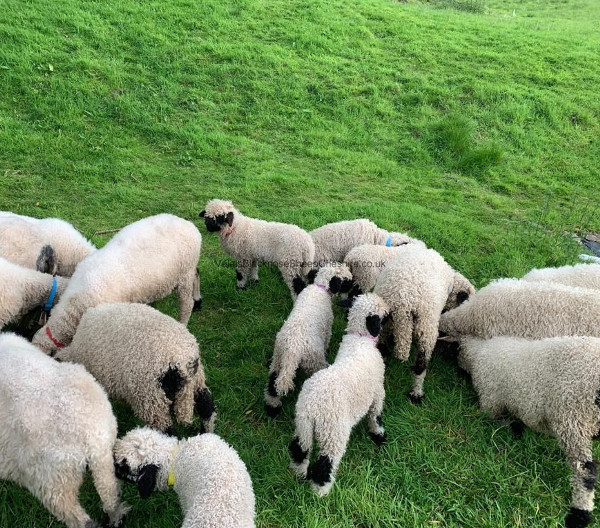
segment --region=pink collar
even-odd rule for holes
[[[316,284],[314,285],[328,293],[331,297],[332,293],[327,287],[326,287],[320,284]]]
[[[66,345],[54,338],[50,329],[49,326],[46,326],[46,334],[49,339],[53,342],[53,344],[59,348],[64,348]]]
[[[232,226],[225,232],[224,236],[227,237],[231,235],[235,228],[235,226]]]
[[[370,335],[372,334],[367,333],[363,333],[356,331],[349,331],[348,334],[355,335],[368,338],[375,343],[375,341],[376,343],[378,338],[375,336]]]

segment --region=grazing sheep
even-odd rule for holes
[[[335,294],[348,292],[353,285],[351,273],[345,264],[325,266],[319,270],[313,284],[306,287],[299,295],[289,316],[276,336],[274,352],[270,367],[269,383],[264,393],[266,412],[273,418],[281,411],[281,398],[294,388],[294,378],[297,370],[300,366],[309,376],[328,365],[326,354],[330,339],[334,315],[330,299]]]
[[[190,222],[169,214],[160,214],[140,220],[125,227],[102,248],[92,254],[79,264],[61,300],[56,306],[47,324],[36,333],[32,342],[46,352],[52,354],[70,343],[81,318],[87,309],[103,303],[118,302],[131,302],[148,303],[164,297],[176,288],[179,299],[179,321],[186,325],[193,309],[199,309],[201,302],[197,267],[201,246],[201,235],[195,226]]]
[[[431,249],[416,248],[404,251],[391,263],[387,265],[378,278],[374,292],[382,297],[389,305],[392,313],[393,335],[395,343],[395,356],[402,361],[408,359],[412,342],[416,340],[416,358],[413,368],[413,386],[408,395],[412,402],[416,404],[420,403],[424,396],[423,385],[427,370],[438,336],[438,323],[442,311],[456,306],[464,301],[474,292],[474,288],[468,280],[449,266],[440,254]]]
[[[246,217],[235,208],[231,202],[215,199],[208,202],[205,209],[199,215],[205,219],[206,228],[210,232],[218,232],[221,246],[226,253],[234,257],[237,261],[236,275],[238,288],[245,289],[248,279],[258,282],[258,262],[267,262],[277,265],[294,299],[306,284],[304,280],[307,275],[314,258],[314,244],[307,232],[295,225],[267,221]]]
[[[380,228],[372,221],[365,219],[357,219],[355,220],[343,221],[327,224],[314,230],[309,233],[315,244],[315,264],[317,268],[329,262],[343,262],[346,255],[353,248],[360,245],[369,244],[388,246],[397,246],[416,241],[404,233],[390,233]]]
[[[124,400],[131,405],[136,415],[149,425],[164,430],[173,426],[172,411],[175,418],[182,423],[189,424],[193,421],[194,401],[204,430],[213,431],[215,417],[213,400],[205,382],[205,374],[200,360],[198,342],[185,326],[148,305],[131,303],[107,303],[87,310],[81,320],[71,344],[56,354],[56,360],[69,361],[82,364],[108,392],[109,397]]]
[[[415,239],[403,245],[390,247],[382,245],[365,244],[352,248],[345,256],[344,261],[350,269],[354,281],[356,285],[353,289],[354,294],[358,294],[371,291],[374,287],[379,276],[387,264],[391,262],[400,255],[407,249],[412,249],[417,248],[426,249],[425,244],[421,241]]]
[[[112,452],[117,433],[117,424],[106,394],[89,373],[80,365],[61,364],[49,358],[23,338],[10,333],[0,335],[0,451],[0,479],[10,480],[28,489],[55,516],[70,528],[98,528],[79,503],[78,494],[87,465],[91,470],[96,488],[111,527],[120,527],[129,507],[120,500],[120,483],[116,480]]]
[[[115,443],[114,457],[118,476],[136,483],[141,497],[147,499],[155,489],[164,490],[169,486],[173,486],[178,495],[184,514],[183,528],[254,528],[255,500],[251,480],[244,463],[233,448],[215,434],[208,433],[183,440],[179,440],[148,428],[138,428],[129,432]]]
[[[16,264],[43,272],[68,277],[72,276],[78,263],[96,250],[95,246],[87,240],[70,224],[58,218],[39,219],[2,212],[0,216],[0,256]]]
[[[600,297],[597,291],[566,286],[561,284],[545,282],[531,282],[513,279],[501,279],[491,283],[480,290],[461,306],[445,313],[440,317],[439,332],[453,338],[469,335],[488,339],[500,335],[539,339],[550,337],[581,335],[600,337]]]
[[[0,257],[0,330],[6,325],[17,321],[25,314],[34,308],[46,305],[49,312],[55,299],[60,298],[68,284],[69,280],[61,277],[56,277],[14,264]],[[54,298],[50,299],[52,291],[54,291]]]
[[[381,418],[385,394],[384,385],[384,363],[376,344],[378,335],[389,310],[385,302],[375,294],[369,293],[357,297],[349,312],[347,329],[342,341],[335,361],[331,366],[316,373],[304,383],[296,405],[296,423],[295,436],[290,444],[291,466],[299,477],[309,479],[314,490],[321,496],[328,494],[334,482],[336,472],[347,445],[352,428],[367,414],[370,436],[378,446],[386,440]],[[318,442],[320,453],[318,459],[309,465],[310,454],[314,439]]]
[[[578,264],[573,266],[566,266],[555,268],[534,269],[525,275],[521,280],[528,281],[536,281],[560,283],[568,286],[586,288],[600,290],[600,264]]]
[[[600,425],[600,338],[580,337],[549,338],[538,341],[509,337],[497,337],[487,341],[476,338],[464,338],[461,342],[459,357],[460,366],[470,373],[475,388],[479,395],[481,408],[490,412],[493,419],[500,419],[506,416],[517,418],[536,431],[551,434],[557,438],[572,470],[572,505],[565,522],[567,528],[583,527],[591,523],[594,498],[594,487],[598,474],[597,463],[592,458],[592,438],[599,433]]]

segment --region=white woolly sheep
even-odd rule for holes
[[[216,435],[209,433],[181,440],[148,428],[138,428],[129,432],[115,443],[114,455],[117,473],[120,477],[137,484],[141,498],[148,498],[155,489],[163,490],[172,485],[178,496],[185,516],[182,528],[254,528],[255,500],[251,480],[244,463],[233,448]]]
[[[405,244],[397,246],[390,247],[382,245],[364,244],[353,248],[346,254],[344,261],[348,266],[352,274],[353,279],[356,285],[353,291],[357,294],[371,291],[374,287],[379,276],[387,264],[393,261],[407,249],[412,249],[417,248],[426,249],[426,245],[421,241],[414,239]]]
[[[0,216],[0,256],[16,264],[47,273],[69,277],[73,274],[78,263],[96,250],[95,246],[81,235],[72,225],[58,218],[50,218],[40,219],[3,212]]]
[[[200,359],[198,343],[186,327],[172,318],[147,305],[131,303],[107,303],[87,310],[81,320],[71,344],[56,354],[56,360],[69,361],[82,364],[108,392],[109,397],[123,400],[131,405],[136,415],[149,425],[164,430],[173,426],[171,411],[179,423],[189,424],[193,421],[194,405],[202,421],[202,429],[213,432],[214,426],[214,404],[209,390],[206,386],[204,372]]]
[[[384,385],[384,361],[376,345],[379,333],[389,310],[385,302],[375,294],[369,293],[357,297],[349,312],[347,329],[342,341],[335,361],[331,366],[316,373],[305,382],[298,397],[295,420],[295,436],[289,447],[292,468],[299,477],[309,479],[314,490],[321,496],[328,494],[334,482],[336,472],[347,445],[352,428],[367,414],[371,438],[379,446],[386,440],[381,418],[385,394]],[[310,454],[315,439],[320,447],[319,459],[309,465]]]
[[[378,278],[374,291],[384,299],[390,307],[392,316],[393,336],[395,343],[395,356],[402,361],[408,359],[412,342],[416,340],[416,358],[413,368],[413,386],[408,395],[412,402],[416,404],[420,403],[424,396],[423,385],[427,370],[438,336],[438,323],[442,311],[453,307],[463,302],[474,292],[474,288],[466,278],[451,268],[439,253],[433,250],[415,247],[402,252],[393,262],[387,265]]]
[[[570,512],[566,518],[566,528],[578,528],[590,524],[594,501],[594,488],[598,474],[597,465],[592,456],[592,438],[598,434],[600,427],[600,339],[582,336],[549,338],[537,341],[511,337],[497,337],[487,341],[476,338],[465,338],[460,342],[459,365],[470,373],[475,388],[479,395],[481,409],[489,411],[493,419],[515,418],[536,431],[550,434],[556,437],[572,470],[572,502]]]
[[[289,316],[276,336],[274,352],[270,367],[269,381],[264,393],[266,412],[273,418],[281,411],[281,398],[294,388],[294,378],[298,367],[302,368],[309,376],[328,365],[326,354],[330,339],[334,317],[331,297],[339,293],[349,292],[353,284],[351,273],[346,265],[327,265],[319,270],[312,284],[306,287],[299,295]]]
[[[346,255],[354,247],[365,244],[370,244],[388,246],[398,246],[416,241],[404,233],[392,233],[380,228],[372,221],[365,219],[357,219],[326,224],[314,230],[309,233],[315,244],[315,263],[317,268],[329,262],[343,262]]]
[[[547,282],[551,282],[563,284],[568,286],[586,288],[600,290],[600,264],[578,264],[573,266],[565,266],[554,268],[533,269],[521,279],[525,281]]]
[[[186,325],[193,309],[199,309],[201,301],[197,268],[201,245],[201,235],[195,226],[190,222],[169,214],[160,214],[140,220],[125,227],[102,248],[92,254],[79,264],[68,286],[46,325],[34,335],[33,343],[46,352],[52,354],[70,343],[81,318],[87,309],[103,303],[116,302],[131,302],[148,303],[164,297],[176,288],[179,299],[179,321]]]
[[[226,253],[234,257],[237,262],[236,275],[238,288],[245,289],[248,280],[258,282],[258,262],[267,262],[277,265],[294,299],[306,284],[305,280],[314,258],[314,244],[307,232],[295,225],[267,221],[246,217],[233,207],[232,202],[214,199],[208,202],[205,209],[199,215],[205,219],[206,228],[210,232],[218,232],[221,246]]]
[[[17,321],[25,314],[34,308],[48,304],[48,309],[52,307],[53,301],[50,297],[54,288],[55,294],[54,300],[60,298],[68,284],[69,280],[61,277],[56,277],[14,264],[0,257],[0,330],[6,325]]]
[[[453,338],[469,335],[488,339],[500,335],[538,339],[553,337],[583,335],[600,337],[600,297],[596,290],[569,287],[561,284],[545,282],[531,282],[514,279],[501,279],[491,283],[480,290],[466,302],[457,308],[444,313],[440,319],[439,332]]]
[[[80,365],[61,364],[49,358],[23,338],[10,333],[0,335],[0,451],[0,479],[8,479],[28,489],[46,508],[69,528],[98,528],[79,503],[78,495],[87,464],[92,472],[94,483],[112,527],[122,526],[122,521],[129,508],[120,498],[120,485],[114,474],[113,447],[117,433],[117,424],[106,394],[89,373]]]

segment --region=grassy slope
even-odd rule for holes
[[[35,216],[57,215],[69,220],[101,246],[109,237],[94,234],[164,210],[193,219],[209,197],[229,197],[247,214],[299,224],[309,229],[329,221],[365,216],[390,229],[407,230],[433,246],[479,286],[496,276],[521,274],[532,266],[571,262],[578,249],[563,232],[600,230],[597,197],[600,119],[600,67],[597,62],[599,9],[595,0],[488,2],[484,14],[384,1],[287,1],[177,2],[1,0],[0,11],[0,208]],[[569,501],[568,472],[554,440],[530,433],[520,443],[479,414],[471,387],[456,377],[451,361],[436,357],[426,383],[427,401],[416,409],[403,397],[411,382],[408,366],[391,361],[387,376],[386,424],[391,443],[377,451],[360,425],[354,433],[331,497],[320,501],[288,473],[286,446],[292,432],[293,397],[278,422],[267,422],[262,413],[262,388],[275,334],[292,305],[275,269],[261,269],[261,284],[246,292],[235,291],[232,265],[212,236],[206,236],[201,264],[205,310],[193,317],[189,327],[199,339],[219,412],[218,432],[236,447],[248,465],[256,490],[259,526],[439,526],[555,526]],[[27,492],[0,481],[0,526],[49,526],[53,520]],[[124,494],[135,507],[127,526],[177,527],[181,514],[172,491],[142,503],[128,486]],[[101,515],[89,479],[82,496],[86,508],[98,519]],[[117,405],[121,431],[136,423],[125,405]],[[344,325],[339,319],[330,351],[332,358]],[[160,309],[176,314],[171,298],[157,304]]]

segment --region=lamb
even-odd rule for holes
[[[245,289],[248,281],[258,282],[258,262],[267,262],[277,265],[294,299],[306,284],[305,280],[314,258],[314,244],[307,232],[295,225],[267,221],[246,217],[235,208],[231,202],[216,199],[208,202],[205,209],[199,215],[205,219],[206,228],[210,232],[218,232],[221,246],[226,253],[234,257],[237,261],[236,276],[239,289]]]
[[[0,257],[0,330],[6,325],[17,321],[26,313],[39,306],[46,305],[47,311],[49,311],[55,299],[60,297],[64,292],[69,282],[66,278],[56,277],[14,264]],[[49,298],[54,290],[54,295],[52,299]]]
[[[178,495],[185,517],[181,528],[254,528],[255,500],[250,477],[245,465],[233,448],[215,434],[207,433],[184,440],[179,440],[149,428],[135,428],[115,443],[114,457],[117,473],[120,477],[136,483],[141,497],[147,499],[155,489],[164,490],[169,486],[173,486]]]
[[[136,415],[146,423],[163,431],[173,426],[172,412],[179,423],[192,424],[194,407],[201,418],[203,431],[213,431],[215,417],[213,400],[205,382],[205,374],[200,360],[198,342],[185,326],[148,305],[131,303],[107,303],[87,310],[81,320],[71,344],[57,353],[55,357],[60,361],[69,361],[82,364],[108,392],[109,397],[124,400],[131,405]]]
[[[72,276],[78,263],[96,250],[95,246],[81,235],[72,225],[63,220],[56,218],[39,219],[3,212],[0,215],[0,256],[16,264],[46,273],[68,277]]]
[[[378,296],[371,292],[357,297],[349,312],[347,329],[342,341],[335,361],[331,366],[316,373],[304,383],[296,404],[295,435],[289,446],[292,468],[299,477],[309,479],[314,490],[321,496],[327,495],[333,485],[338,467],[347,445],[352,428],[367,414],[371,438],[379,446],[387,440],[381,418],[385,394],[384,385],[384,363],[376,344],[379,333],[389,311],[387,304]],[[314,438],[320,446],[319,459],[308,465]]]
[[[414,239],[402,245],[389,247],[382,245],[365,244],[352,248],[345,256],[344,261],[350,269],[354,281],[356,285],[352,292],[358,294],[371,291],[374,287],[379,276],[387,264],[391,262],[400,255],[407,249],[413,249],[417,247],[422,249],[426,249],[425,244],[419,240]]]
[[[122,229],[102,248],[90,255],[79,264],[68,286],[47,323],[34,336],[33,343],[51,355],[70,343],[81,318],[87,309],[103,303],[118,302],[150,303],[167,295],[176,288],[179,299],[179,321],[187,325],[192,310],[201,308],[201,300],[197,267],[201,246],[201,235],[192,223],[169,214],[159,214],[135,222]]]
[[[316,275],[314,283],[306,287],[299,295],[290,315],[278,333],[275,342],[274,354],[270,367],[269,383],[264,393],[266,411],[269,416],[276,417],[281,410],[281,398],[294,388],[294,379],[296,371],[300,366],[309,376],[328,365],[326,354],[330,339],[334,315],[331,303],[331,297],[339,293],[348,292],[353,286],[351,273],[345,264],[329,265],[320,269]]]
[[[408,395],[411,401],[416,404],[421,403],[424,396],[423,385],[427,370],[438,336],[438,324],[442,311],[461,304],[475,292],[474,288],[468,280],[449,266],[440,254],[431,249],[422,249],[417,247],[403,252],[391,263],[387,265],[380,275],[373,291],[382,297],[389,305],[392,313],[393,336],[395,341],[395,356],[402,361],[408,359],[413,338],[416,342],[416,358],[413,368],[413,386]]]
[[[600,337],[600,298],[597,291],[545,282],[531,282],[514,279],[501,279],[491,283],[480,290],[460,307],[444,313],[440,319],[439,330],[441,334],[446,334],[445,339],[451,340],[464,336],[473,336],[487,339],[500,335],[538,339],[552,337],[582,335]]]
[[[600,264],[578,264],[573,266],[564,266],[556,268],[552,268],[534,269],[525,275],[521,280],[528,281],[539,281],[560,283],[569,286],[587,288],[596,290],[600,290]]]
[[[572,505],[565,521],[567,528],[583,527],[591,523],[594,498],[594,488],[598,475],[597,463],[592,456],[592,438],[598,434],[600,426],[600,338],[578,336],[549,338],[537,341],[508,337],[496,337],[487,341],[476,338],[465,338],[461,340],[459,354],[459,365],[471,374],[474,386],[479,395],[481,409],[489,411],[493,419],[500,419],[507,415],[520,420],[535,431],[551,434],[557,438],[572,470]]]
[[[371,244],[387,246],[398,246],[416,241],[404,233],[390,233],[380,228],[372,221],[365,219],[354,219],[356,220],[343,221],[327,224],[314,230],[309,233],[315,243],[315,263],[317,268],[329,262],[343,262],[346,255],[354,247],[365,244]]]
[[[80,365],[61,364],[49,358],[23,338],[9,333],[0,335],[0,450],[0,478],[10,480],[28,489],[55,516],[70,528],[97,528],[98,524],[92,521],[79,502],[78,495],[87,464],[91,470],[96,488],[111,527],[120,527],[129,507],[120,500],[120,484],[116,478],[112,453],[117,434],[117,424],[106,394],[89,373]]]

